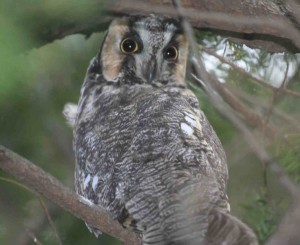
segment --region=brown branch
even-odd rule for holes
[[[133,233],[125,229],[107,213],[95,205],[86,203],[81,199],[72,191],[64,186],[55,178],[32,163],[13,152],[2,146],[0,146],[0,167],[6,172],[12,175],[29,187],[42,194],[50,200],[57,204],[77,217],[83,220],[90,225],[96,228],[117,238],[126,244],[131,245],[140,245],[140,239]]]
[[[263,48],[270,51],[284,51],[280,45],[285,45],[285,47],[290,47],[294,45],[296,50],[300,50],[300,32],[286,19],[282,13],[273,8],[265,8],[261,5],[254,8],[249,7],[245,8],[238,4],[240,2],[244,4],[244,1],[236,1],[236,4],[218,4],[218,1],[211,1],[208,5],[205,1],[194,0],[184,1],[183,5],[185,8],[182,14],[191,24],[195,28],[201,29],[208,28],[232,37],[242,39],[248,38],[237,33],[252,34],[251,42],[247,41],[250,46],[258,48]],[[144,13],[145,14],[155,13],[168,15],[172,17],[176,17],[176,12],[173,6],[167,1],[152,0],[148,2],[129,0],[118,1],[109,8],[113,12],[132,15]],[[274,41],[278,41],[279,46],[269,45]],[[288,44],[282,39],[288,39],[293,42]],[[265,44],[262,40],[268,41]],[[254,44],[257,40],[257,45]]]
[[[280,37],[288,37],[294,35],[288,31],[290,30],[296,32],[294,37],[299,37],[300,35],[297,30],[295,30],[293,26],[283,20],[285,18],[271,18],[279,15],[269,15],[268,17],[261,15],[260,17],[256,11],[256,15],[251,15],[236,11],[234,14],[227,12],[226,14],[226,9],[215,9],[211,8],[208,12],[209,5],[206,4],[206,9],[202,8],[197,4],[197,8],[193,8],[188,4],[184,4],[185,9],[182,14],[192,25],[193,27],[200,28],[205,28],[220,29],[228,31],[240,32],[250,34],[250,33],[269,34]],[[172,17],[177,17],[177,14],[173,6],[165,4],[158,4],[163,1],[147,1],[149,2],[133,0],[121,0],[109,8],[113,11],[125,14],[130,13],[131,15],[144,13],[146,14],[155,13],[168,15]],[[300,40],[293,39],[300,49]],[[211,6],[215,6],[213,3]]]
[[[237,112],[243,117],[243,121],[252,127],[256,127],[262,131],[264,133],[271,139],[275,136],[277,130],[276,130],[275,126],[270,124],[266,124],[259,114],[258,114],[251,109],[244,105],[226,86],[221,83],[216,79],[211,76],[210,81],[214,88],[221,96],[224,100],[229,105]]]
[[[300,47],[299,28],[294,26],[287,16],[287,13],[281,11],[279,7],[271,1],[259,0],[255,1],[228,1],[212,0],[208,2],[207,0],[187,0],[182,3],[188,9],[185,13],[187,18],[195,28],[212,30],[217,34],[229,37],[239,44],[246,44],[252,47],[261,48],[273,52],[286,51],[299,52]],[[42,4],[37,4],[29,7],[26,3],[21,3],[16,13],[14,9],[9,8],[10,14],[17,23],[26,23],[20,26],[28,36],[25,38],[34,40],[23,49],[42,46],[55,40],[60,39],[72,34],[83,34],[88,36],[95,32],[104,31],[112,16],[105,15],[104,11],[108,9],[114,13],[124,14],[128,15],[154,13],[168,14],[173,17],[176,12],[171,5],[171,1],[163,0],[135,1],[131,0],[108,1],[102,0],[87,0],[83,3],[74,5],[72,2],[65,1],[52,7],[51,11]],[[299,8],[288,8],[295,12],[292,16],[297,16]],[[110,3],[109,7],[106,3]]]

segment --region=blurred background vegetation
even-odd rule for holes
[[[63,105],[68,102],[77,102],[81,85],[90,60],[97,52],[103,37],[103,31],[107,25],[100,22],[93,30],[89,30],[85,35],[80,34],[70,35],[61,40],[52,42],[51,37],[60,34],[54,32],[67,27],[63,24],[70,15],[78,16],[77,23],[72,23],[71,28],[76,28],[91,11],[97,11],[104,20],[107,16],[104,3],[100,0],[96,6],[94,1],[52,1],[15,1],[1,0],[0,9],[0,143],[35,163],[73,189],[74,161],[72,146],[72,130],[66,123],[62,113]],[[276,228],[278,223],[290,204],[290,198],[287,191],[281,186],[276,177],[265,168],[251,151],[243,138],[210,104],[201,88],[191,83],[191,88],[198,96],[200,104],[222,141],[227,153],[230,176],[228,190],[232,211],[254,229],[261,242],[265,241]],[[233,91],[242,102],[262,117],[264,121],[275,126],[276,132],[272,140],[266,138],[261,130],[252,129],[259,142],[265,143],[273,157],[278,160],[292,179],[299,183],[300,179],[300,136],[299,131],[300,109],[300,98],[289,94],[274,95],[276,93],[207,53],[202,53],[207,70],[214,74]],[[33,244],[32,233],[43,244],[57,244],[55,236],[37,197],[24,188],[0,179],[0,244]],[[291,90],[300,92],[299,55],[286,53],[272,54],[233,44],[224,37],[220,37],[208,32],[197,32],[197,39],[203,47],[212,49],[216,53],[224,57],[253,75],[278,88],[284,80]],[[83,222],[58,207],[46,199],[45,201],[63,244],[121,244],[104,234],[97,239],[90,233]],[[12,178],[0,170],[0,178]],[[33,32],[40,27],[40,33]],[[74,4],[83,6],[73,8]],[[44,29],[50,25],[53,29]]]

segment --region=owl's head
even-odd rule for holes
[[[180,26],[180,23],[173,19],[152,15],[146,16],[125,17],[114,20],[111,24],[108,31],[99,54],[99,60],[102,74],[105,80],[110,81],[123,81],[133,83],[153,83],[160,84],[175,83],[179,85],[183,85],[185,76],[188,51],[188,43]]]

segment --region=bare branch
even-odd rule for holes
[[[270,124],[265,124],[265,123],[259,114],[258,114],[243,104],[226,86],[221,83],[215,78],[214,79],[211,75],[210,80],[210,81],[216,90],[222,97],[227,103],[229,105],[237,112],[242,116],[244,122],[246,122],[249,126],[258,128],[270,138],[272,139],[274,137],[276,130],[275,126]],[[193,76],[193,78],[197,80],[197,76]]]
[[[12,175],[29,187],[42,194],[50,200],[57,204],[77,217],[83,220],[90,225],[121,240],[126,244],[131,245],[140,245],[140,239],[135,234],[128,230],[126,230],[116,221],[104,211],[95,205],[88,205],[81,200],[74,192],[64,186],[55,178],[32,163],[13,152],[2,146],[0,146],[0,167],[6,172]]]
[[[35,194],[44,212],[56,238],[57,242],[58,245],[62,245],[62,242],[60,237],[58,233],[54,223],[52,219],[49,211],[47,206],[44,201],[41,195],[35,192],[26,186],[12,179],[10,179],[3,177],[0,176],[0,180],[2,180],[6,182],[11,183],[25,189],[34,194]]]

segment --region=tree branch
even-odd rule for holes
[[[112,236],[117,238],[126,244],[131,245],[140,245],[140,240],[133,232],[126,230],[108,214],[97,206],[85,202],[78,197],[74,192],[62,185],[58,180],[29,161],[23,158],[15,153],[0,145],[0,167],[6,172],[12,175],[29,187],[42,194],[47,198],[57,204],[77,217],[83,220],[87,223],[103,232],[110,234]]]
[[[224,101],[233,108],[235,112],[239,113],[242,117],[243,118],[243,122],[247,123],[248,125],[255,128],[257,127],[262,132],[270,138],[268,139],[273,139],[276,134],[276,127],[270,123],[271,124],[265,124],[265,123],[261,117],[261,116],[245,105],[225,86],[214,77],[211,74],[210,79],[210,81],[214,88],[221,96]],[[194,76],[194,79],[198,78]]]
[[[295,26],[286,15],[286,12],[281,12],[279,6],[269,1],[259,0],[253,5],[253,1],[225,1],[213,0],[208,3],[204,0],[190,0],[188,1],[183,1],[184,12],[182,13],[194,28],[202,29],[210,29],[218,34],[232,37],[237,43],[243,43],[255,48],[261,48],[271,52],[276,52],[289,50],[297,52],[300,48],[300,41],[299,25]],[[128,14],[132,15],[144,13],[145,14],[155,13],[168,15],[172,17],[176,17],[176,12],[170,1],[166,0],[150,0],[146,2],[134,0],[121,0],[110,6],[110,10],[117,13]]]
[[[300,48],[300,39],[298,18],[299,6],[295,3],[284,6],[287,4],[275,4],[274,1],[259,0],[255,1],[249,0],[242,1],[236,0],[230,1],[212,0],[207,3],[207,0],[185,0],[182,5],[186,8],[184,14],[194,27],[201,30],[212,30],[217,34],[229,37],[236,42],[241,44],[245,44],[251,47],[263,49],[272,52],[288,51],[299,52]],[[24,47],[27,48],[38,47],[69,35],[79,33],[88,36],[95,32],[104,31],[112,17],[104,14],[105,9],[113,13],[130,15],[155,13],[160,14],[166,14],[172,16],[176,14],[170,0],[150,0],[146,2],[133,0],[115,0],[109,5],[105,5],[110,1],[100,0],[87,0],[80,4],[74,5],[74,3],[67,1],[56,2],[46,5],[42,4],[30,5],[22,2],[17,12],[9,6],[4,12],[13,18],[18,23],[27,23],[21,27],[31,35],[34,42],[31,47]],[[288,7],[297,5],[298,8]]]

